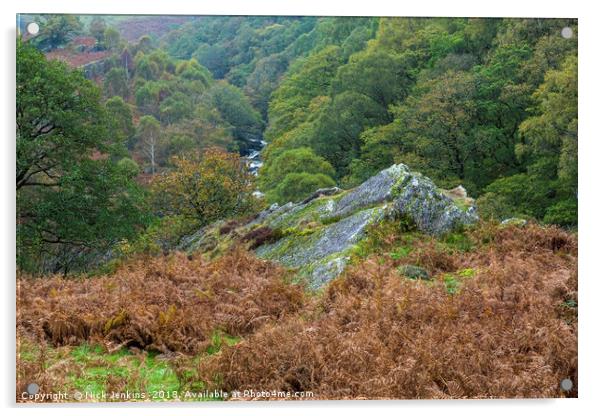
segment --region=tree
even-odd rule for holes
[[[107,27],[104,33],[104,44],[107,49],[112,50],[116,50],[120,43],[120,37],[119,33],[115,28],[111,27]]]
[[[409,89],[413,83],[411,66],[402,59],[382,51],[373,51],[365,53],[356,54],[351,57],[349,63],[339,68],[333,84],[333,93],[338,94],[344,91],[353,91],[367,96],[386,109],[389,105],[406,97]]]
[[[261,189],[267,192],[268,200],[275,202],[284,202],[301,200],[317,189],[313,186],[319,183],[320,187],[332,186],[335,184],[332,178],[335,174],[335,171],[329,162],[317,155],[310,148],[304,147],[284,151],[274,158],[269,160],[261,169],[259,177]],[[287,188],[282,184],[286,182],[288,185],[292,185],[293,178],[302,179],[303,184],[298,184],[294,186],[295,191],[292,195]],[[304,174],[304,176],[295,175],[288,177],[292,174]]]
[[[252,107],[247,98],[238,88],[221,81],[214,84],[209,92],[212,104],[220,113],[223,120],[233,127],[232,132],[234,138],[238,141],[241,146],[253,141],[257,142],[261,140],[261,135],[263,124],[260,114]]]
[[[222,119],[221,115],[217,109],[205,104],[200,104],[193,109],[192,115],[188,118],[184,118],[172,124],[167,125],[164,130],[165,140],[162,140],[159,144],[158,158],[157,162],[162,165],[167,163],[171,156],[177,155],[181,156],[194,150],[204,150],[208,148],[215,147],[236,151],[237,147],[232,136],[230,129]]]
[[[191,98],[187,95],[181,92],[177,91],[162,101],[159,109],[161,120],[164,123],[171,124],[192,115],[194,109]]]
[[[317,190],[321,188],[333,187],[336,183],[331,177],[320,173],[314,174],[303,172],[288,173],[282,181],[277,185],[275,189],[270,191],[267,195],[269,200],[283,204],[289,202],[297,202],[303,200]]]
[[[194,53],[193,56],[199,63],[210,70],[215,78],[220,79],[224,77],[227,72],[228,67],[227,66],[228,63],[226,53],[226,49],[223,47],[215,45],[201,44]]]
[[[293,67],[274,92],[269,104],[269,124],[265,134],[267,140],[271,141],[305,121],[308,116],[308,108],[311,102],[315,97],[325,95],[328,91],[337,69],[342,64],[342,54],[340,48],[334,46],[330,46],[315,54],[302,60]]]
[[[17,190],[27,186],[53,186],[61,172],[76,164],[82,156],[95,150],[105,151],[104,137],[106,137],[105,114],[100,103],[100,92],[92,83],[86,80],[81,72],[68,70],[65,64],[58,61],[46,61],[43,55],[32,45],[18,41],[17,46],[17,139],[16,184]]]
[[[220,219],[248,214],[254,208],[255,200],[253,196],[253,177],[237,154],[229,153],[217,148],[211,148],[201,154],[195,153],[185,156],[173,157],[173,169],[156,177],[152,185],[155,206],[162,215],[179,216],[195,220],[200,227]]]
[[[141,52],[144,54],[149,53],[152,49],[152,40],[149,35],[145,35],[141,37],[140,37],[136,46],[136,48],[137,52]]]
[[[154,176],[156,172],[156,154],[159,144],[161,132],[161,127],[159,122],[152,116],[149,115],[141,117],[137,130],[138,142],[144,155],[148,158],[151,168],[151,172]]]
[[[77,34],[81,31],[82,27],[81,23],[78,17],[74,15],[64,14],[59,15],[52,15],[43,19],[40,25],[40,32],[34,39],[34,43],[42,49],[47,50],[53,49],[66,44]]]
[[[104,85],[104,90],[106,95],[110,97],[116,96],[120,96],[126,99],[129,97],[129,89],[127,79],[127,74],[125,68],[111,68],[105,76]]]
[[[20,268],[35,273],[55,273],[86,269],[120,239],[134,236],[145,223],[144,195],[134,180],[131,169],[124,169],[116,162],[122,153],[119,144],[109,139],[106,112],[100,101],[100,90],[79,71],[69,70],[62,62],[45,60],[44,56],[31,45],[18,41],[17,46],[17,100],[16,104],[17,138],[16,186],[17,192],[17,263]]]
[[[316,155],[312,149],[307,147],[301,147],[299,148],[291,149],[283,152],[262,167],[262,174],[260,177],[260,184],[264,189],[268,189],[281,182],[287,174],[296,172],[319,173],[331,176],[334,176],[335,172],[331,164],[322,157]]]
[[[90,23],[89,30],[90,34],[96,39],[98,44],[103,45],[105,40],[105,32],[107,28],[106,24],[103,18],[98,16],[95,16]]]
[[[135,90],[135,98],[138,109],[143,113],[152,115],[156,117],[160,117],[160,111],[161,101],[165,99],[171,95],[173,91],[172,90],[173,84],[162,80],[158,81],[137,82],[137,86]]]
[[[275,90],[279,83],[281,75],[285,72],[288,67],[288,59],[283,54],[275,54],[258,60],[252,73],[249,74],[246,80],[245,92],[249,97],[255,108],[257,108],[264,117],[267,116],[268,105],[271,94]]]
[[[472,133],[475,122],[476,107],[474,78],[469,74],[458,72],[448,72],[442,77],[426,82],[422,87],[426,92],[418,98],[408,100],[406,104],[396,111],[406,133],[399,139],[404,143],[424,161],[423,166],[414,166],[438,178],[449,180],[472,180],[471,171],[474,163],[479,164],[477,143]],[[479,174],[483,175],[484,165]]]
[[[212,78],[211,74],[208,69],[199,64],[194,58],[189,60],[180,62],[176,67],[175,74],[180,77],[187,80],[194,81],[200,81],[206,88],[211,84]]]
[[[387,111],[368,96],[352,91],[346,91],[341,94],[335,96],[332,102],[320,115],[316,122],[315,135],[312,139],[311,146],[316,152],[330,162],[335,169],[339,178],[349,173],[349,163],[359,155],[361,145],[360,136],[365,129],[384,123],[389,119]]]
[[[135,129],[133,123],[131,107],[119,95],[106,100],[105,106],[107,111],[108,127],[114,138],[114,141],[122,145],[125,143],[129,144],[128,142],[135,134]]]
[[[546,186],[542,189],[546,197],[538,206],[546,212],[537,216],[548,222],[559,223],[563,225],[577,225],[578,156],[577,57],[573,54],[566,58],[560,69],[547,71],[545,80],[533,94],[534,99],[537,103],[536,114],[526,119],[520,126],[520,131],[525,139],[525,144],[518,147],[519,156],[528,163],[529,181],[543,182]]]

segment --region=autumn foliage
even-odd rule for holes
[[[18,304],[17,325],[20,335],[47,341],[52,345],[77,345],[86,341],[102,343],[110,350],[127,347],[152,351],[195,353],[203,352],[211,341],[212,333],[218,329],[234,336],[249,334],[261,326],[298,310],[303,302],[303,291],[299,286],[286,283],[284,271],[276,265],[256,259],[243,251],[235,251],[211,264],[200,257],[191,257],[181,254],[165,257],[141,258],[124,266],[113,275],[87,279],[42,278],[38,279],[23,277],[18,281]]]
[[[193,364],[195,380],[205,386],[231,390],[253,389],[257,390],[312,391],[315,399],[376,398],[392,399],[557,397],[577,395],[577,242],[575,236],[556,228],[531,225],[524,228],[483,225],[466,234],[472,246],[468,251],[425,236],[412,242],[412,250],[404,256],[387,255],[408,237],[402,233],[380,233],[377,252],[357,259],[352,267],[318,294],[305,294],[300,286],[289,283],[287,271],[238,249],[213,262],[180,254],[137,260],[119,269],[114,275],[75,281],[63,278],[33,279],[23,276],[19,279],[17,330],[20,337],[51,345],[78,344],[85,340],[104,344],[109,349],[126,347],[190,355],[205,351],[216,328],[243,339],[239,342]],[[403,264],[416,264],[430,273],[432,280],[411,280],[398,273]],[[576,386],[568,393],[559,389],[560,380],[570,378]],[[179,368],[182,360],[176,359],[173,368]]]
[[[383,263],[376,257],[370,258],[331,283],[321,298],[308,305],[303,316],[313,316],[309,321],[298,315],[264,327],[244,342],[200,364],[205,374],[223,374],[223,389],[273,389],[289,391],[313,391],[320,399],[369,398],[455,398],[560,397],[559,381],[565,378],[577,380],[576,303],[576,240],[562,231],[533,226],[524,231],[511,228],[494,232],[490,243],[473,253],[451,256],[445,262],[439,261],[445,256],[430,244],[421,245],[412,261],[419,260],[432,272],[447,271],[438,274],[433,283],[400,278],[392,258]],[[449,276],[460,270],[474,270],[474,276],[456,277],[460,281],[458,290],[450,290]]]
[[[193,153],[186,156],[177,156],[172,159],[174,169],[159,176],[154,180],[152,186],[155,204],[161,213],[167,215],[181,215],[197,221],[201,226],[222,218],[239,216],[248,213],[252,208],[255,200],[252,195],[253,189],[252,175],[237,154],[227,152],[218,148],[210,148],[201,154]]]

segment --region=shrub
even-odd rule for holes
[[[276,265],[260,260],[240,250],[236,250],[211,263],[199,257],[187,257],[181,254],[153,258],[143,257],[122,265],[115,274],[82,280],[58,278],[35,279],[20,275],[17,286],[29,288],[18,293],[17,329],[19,336],[54,345],[78,345],[84,342],[96,341],[111,349],[121,346],[165,353],[180,352],[192,354],[204,352],[215,343],[214,334],[218,329],[230,337],[247,335],[265,324],[282,318],[297,311],[303,304],[303,290],[300,286],[287,283],[285,271]]]
[[[564,200],[548,208],[544,217],[544,222],[550,224],[557,224],[563,226],[576,226],[578,217],[578,209],[576,200]]]
[[[203,154],[191,154],[185,157],[176,157],[172,159],[175,169],[159,176],[154,180],[152,185],[155,206],[162,213],[168,215],[180,215],[195,220],[202,226],[223,218],[246,215],[253,211],[257,202],[252,193],[254,189],[252,176],[237,154],[226,152],[217,148],[207,149]]]
[[[267,193],[268,199],[281,203],[285,203],[290,201],[297,202],[306,198],[318,189],[335,186],[335,181],[330,177],[321,173],[313,174],[304,172],[302,173],[291,173],[287,174],[279,185],[273,190]]]
[[[262,169],[260,177],[260,188],[267,193],[268,199],[272,202],[285,203],[289,201],[298,201],[303,199],[320,187],[335,186],[332,178],[335,174],[334,169],[329,162],[314,153],[312,149],[304,147],[284,151],[266,164]],[[287,190],[291,186],[295,189]],[[288,182],[285,187],[283,182]],[[295,183],[299,180],[303,183]],[[293,177],[288,175],[295,174]]]
[[[261,226],[250,231],[242,237],[242,242],[251,242],[249,248],[253,250],[261,246],[262,245],[271,243],[276,241],[282,237],[282,233],[278,230],[275,230],[267,226]]]
[[[385,257],[369,257],[330,283],[316,302],[307,303],[302,312],[283,320],[266,325],[234,347],[224,347],[221,353],[200,362],[199,375],[205,384],[229,390],[257,390],[312,391],[317,399],[376,398],[399,399],[555,397],[577,396],[577,318],[576,239],[557,228],[546,228],[530,225],[522,229],[498,228],[493,237],[494,243],[482,245],[470,252],[455,252],[455,268],[435,275],[433,282],[398,278],[394,260]],[[569,377],[575,384],[570,393],[560,390],[558,381]],[[427,244],[409,254],[434,250],[436,245]],[[217,383],[213,378],[216,373],[221,375]],[[560,249],[555,241],[565,242]]]

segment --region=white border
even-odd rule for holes
[[[528,2],[523,0],[479,1],[458,0],[448,1],[339,0],[234,0],[210,1],[172,0],[154,3],[137,0],[105,0],[78,2],[67,0],[23,0],[16,2],[4,0],[1,7],[3,60],[1,113],[3,131],[1,155],[2,189],[3,201],[0,205],[5,223],[3,229],[2,265],[4,271],[2,297],[3,301],[2,326],[4,335],[1,344],[0,398],[7,414],[105,415],[109,410],[113,415],[144,413],[148,415],[218,413],[222,415],[237,414],[327,414],[343,412],[358,415],[374,409],[380,413],[393,414],[416,413],[458,415],[484,414],[490,415],[533,412],[555,415],[586,414],[601,408],[598,390],[602,374],[600,366],[600,307],[602,292],[599,258],[601,229],[599,220],[600,186],[600,161],[602,138],[600,134],[600,48],[602,17],[591,1],[556,1]],[[343,15],[451,16],[520,17],[579,17],[579,131],[580,239],[579,354],[579,399],[555,400],[437,401],[367,402],[242,403],[190,405],[179,407],[172,405],[75,405],[68,407],[49,406],[16,408],[14,404],[14,304],[15,219],[14,192],[14,116],[15,66],[14,47],[16,13],[42,13],[166,14]]]

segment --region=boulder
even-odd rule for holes
[[[299,203],[275,204],[259,214],[253,221],[241,227],[236,234],[245,235],[259,227],[268,227],[272,230],[277,230],[278,240],[254,247],[258,257],[272,260],[297,270],[298,275],[306,279],[311,287],[318,288],[340,274],[349,260],[354,247],[366,236],[366,228],[385,219],[398,219],[415,224],[417,230],[434,235],[445,234],[476,222],[478,218],[474,204],[462,187],[447,191],[437,188],[430,179],[410,170],[406,165],[398,164],[387,168],[352,190],[342,191],[338,188],[319,189],[309,198]],[[208,226],[184,240],[180,248],[190,251],[212,247],[227,247],[226,243],[214,240],[220,236]],[[407,269],[404,274],[414,278],[429,278],[415,269]]]
[[[510,226],[525,227],[527,224],[527,220],[520,218],[515,217],[511,217],[511,218],[504,219],[500,224],[502,226]]]
[[[413,265],[402,265],[397,269],[400,274],[406,277],[411,279],[430,280],[431,278],[428,272],[424,269],[420,267]]]

